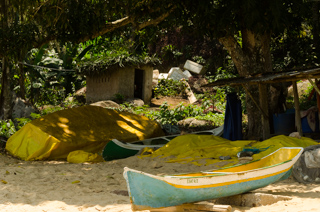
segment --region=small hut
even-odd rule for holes
[[[99,62],[85,63],[78,69],[86,75],[86,84],[87,88],[86,93],[86,100],[87,104],[99,101],[108,100],[115,100],[121,96],[125,99],[132,98],[138,98],[143,100],[145,104],[151,104],[152,90],[153,66],[159,61],[156,58],[147,56],[143,58],[136,56],[132,59],[132,55],[130,58],[112,58],[112,61],[104,59]]]

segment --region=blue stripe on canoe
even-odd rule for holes
[[[211,188],[185,189],[177,188],[168,184],[167,183],[142,174],[134,172],[128,171],[126,173],[127,184],[129,187],[130,195],[132,200],[132,204],[136,206],[144,206],[147,208],[152,207],[150,208],[168,207],[178,205],[185,203],[201,201],[223,197],[230,196],[247,192],[255,189],[263,187],[280,180],[283,180],[289,177],[291,173],[291,169],[289,171],[272,176],[267,178],[251,181],[239,183],[223,186]]]

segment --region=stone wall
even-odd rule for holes
[[[126,67],[115,70],[109,70],[101,75],[91,76],[87,76],[86,79],[87,88],[86,99],[87,104],[100,101],[107,100],[114,100],[116,94],[120,94],[124,96],[125,99],[130,98],[135,98],[134,92],[135,90],[135,68],[131,67]],[[143,66],[136,69],[143,70],[142,98],[144,100],[145,104],[149,104],[151,102],[152,90],[152,80],[153,68],[149,66]]]

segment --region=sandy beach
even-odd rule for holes
[[[127,191],[126,183],[122,175],[124,166],[155,174],[171,174],[209,169],[213,167],[200,167],[190,164],[165,163],[161,160],[148,158],[141,159],[136,156],[124,159],[107,162],[95,163],[74,164],[63,161],[22,161],[2,153],[0,157],[0,211],[17,212],[24,211],[41,212],[64,211],[78,211],[91,212],[95,211],[126,212],[132,211]],[[280,211],[285,212],[320,211],[320,186],[316,184],[302,184],[297,182],[291,177],[288,179],[254,191],[255,192],[288,196],[292,198],[291,200],[282,201],[269,205],[254,207],[246,207],[232,206],[234,212],[242,211],[255,212],[261,211],[276,212]]]

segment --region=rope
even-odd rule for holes
[[[34,65],[28,64],[24,62],[18,62],[21,64],[32,67],[46,69],[54,70],[59,71],[64,71],[75,72],[75,70],[69,69],[63,69],[62,67],[56,68],[47,67],[43,66]]]

